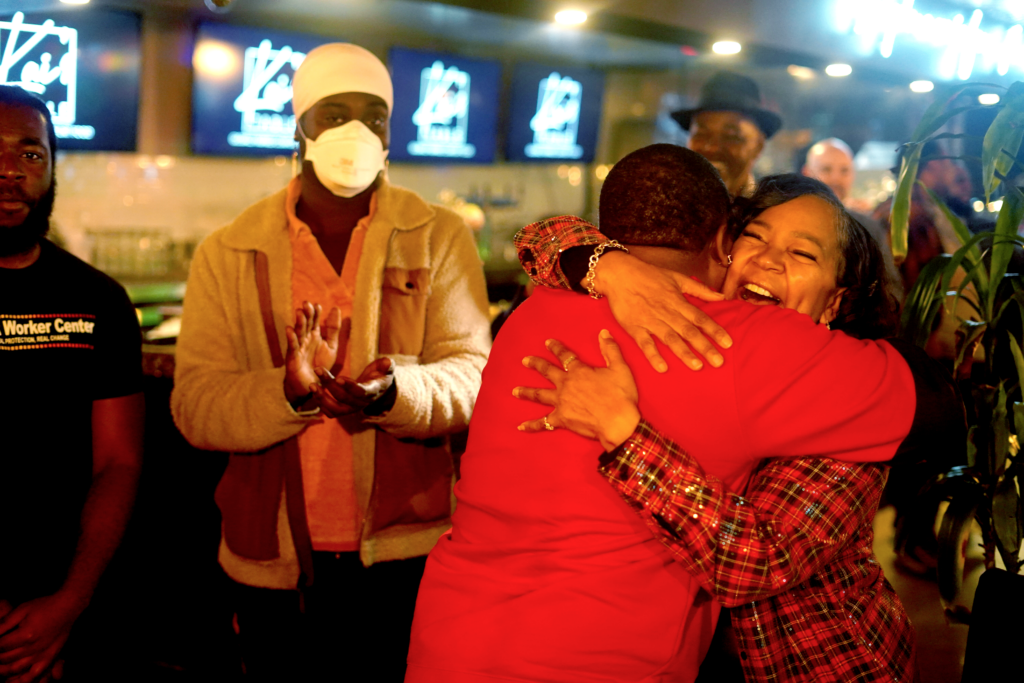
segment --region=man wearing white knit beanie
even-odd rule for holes
[[[179,429],[196,447],[232,453],[215,497],[223,515],[219,562],[235,583],[233,597],[247,673],[254,679],[402,681],[417,590],[426,555],[450,524],[453,465],[446,437],[467,428],[490,344],[484,279],[471,233],[455,214],[387,181],[386,163],[393,96],[390,74],[377,57],[357,45],[334,43],[311,50],[294,76],[293,101],[302,172],[279,192],[255,204],[203,242],[193,260],[178,347],[172,410]]]

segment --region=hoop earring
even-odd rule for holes
[[[733,261],[732,260],[731,254],[727,254],[727,259],[726,266],[727,268],[731,266]]]
[[[826,322],[826,328],[829,330],[831,330],[831,321],[827,321],[829,322]]]
[[[293,151],[291,162],[291,173],[293,179],[298,175],[298,170],[297,151]]]

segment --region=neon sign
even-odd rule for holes
[[[294,72],[305,58],[305,53],[299,52],[286,45],[274,51],[270,39],[263,39],[257,47],[246,47],[244,55],[243,92],[234,100],[234,109],[242,114],[240,130],[228,134],[227,143],[233,147],[276,148],[290,150],[295,147],[295,116],[284,112],[292,97],[292,79]]]
[[[16,12],[10,21],[0,21],[0,43],[3,49],[0,59],[0,83],[19,86],[42,97],[50,111],[57,137],[92,141],[96,132],[93,126],[76,124],[78,37],[78,30],[69,26],[57,26],[53,19],[47,19],[40,24],[27,24],[23,12]]]
[[[471,158],[476,154],[475,146],[467,142],[469,120],[470,74],[453,66],[445,67],[442,61],[438,60],[421,72],[419,100],[420,104],[411,118],[417,129],[417,139],[408,143],[407,149],[411,156],[429,156]]]
[[[310,50],[331,40],[325,37],[210,22],[199,24],[193,52],[192,148],[195,153],[240,156],[288,155],[295,147],[296,121],[292,107],[294,75]]]
[[[528,63],[516,64],[512,80],[506,138],[506,159],[517,162],[546,162],[558,159],[590,163],[595,156],[604,88],[604,73],[592,69]]]
[[[876,47],[885,59],[892,55],[898,39],[906,38],[944,50],[937,67],[941,78],[967,80],[978,65],[988,72],[994,70],[1000,75],[1006,75],[1011,67],[1017,70],[1024,70],[1024,27],[1018,24],[1008,28],[996,27],[982,28],[983,11],[975,9],[969,18],[960,13],[950,17],[940,17],[920,11],[914,7],[914,0],[839,0],[836,5],[836,28],[842,33],[852,32],[860,37],[868,47]]]
[[[533,158],[547,158],[578,159],[583,156],[583,148],[577,142],[582,96],[582,86],[580,82],[553,71],[549,76],[540,81],[537,103],[537,110],[530,122],[530,127],[534,133],[533,142],[527,145],[524,151],[527,156]]]
[[[445,53],[393,47],[388,52],[388,65],[391,72],[395,98],[391,119],[391,136],[389,158],[392,162],[409,162],[447,164],[493,162],[496,150],[496,134],[498,106],[500,101],[501,63],[495,60],[480,60]]]

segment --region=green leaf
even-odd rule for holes
[[[946,291],[958,268],[961,268],[964,261],[968,264],[964,269],[966,274],[975,284],[979,297],[985,300],[990,284],[988,273],[985,267],[983,258],[978,245],[983,239],[994,238],[994,232],[982,232],[970,236],[967,240],[953,255],[949,266],[945,268],[941,288]]]
[[[907,296],[901,316],[901,337],[923,348],[926,344],[945,298],[945,292],[940,286],[945,272],[945,268],[951,260],[951,256],[943,254],[929,262],[921,271],[917,280]]]
[[[1020,498],[1017,490],[1016,483],[1012,477],[1003,477],[997,485],[992,502],[992,510],[993,524],[996,534],[997,545],[1007,567],[1015,575],[1018,571],[1018,560],[1021,542],[1020,527]]]
[[[1018,402],[1014,402],[1012,405],[1012,411],[1014,423],[1014,427],[1019,439],[1024,441],[1024,403]]]
[[[974,438],[977,427],[977,425],[971,425],[968,430],[967,451],[967,464],[969,468],[973,468],[976,466],[977,458],[977,447],[975,443]]]
[[[1003,199],[1003,203],[998,215],[991,251],[990,281],[992,285],[989,289],[988,294],[987,310],[992,311],[997,291],[1013,255],[1018,229],[1024,217],[1024,195],[1015,187],[1007,185],[1007,191]],[[1021,130],[1024,135],[1024,125]]]
[[[955,310],[956,307],[961,301],[969,305],[976,315],[979,320],[985,317],[979,305],[970,297],[957,297],[957,298],[950,310]]]
[[[988,327],[988,323],[966,320],[961,323],[960,329],[964,333],[963,337],[957,339],[957,356],[954,365],[954,375],[964,361],[967,353],[971,350],[972,346],[977,340],[983,336]]]
[[[979,302],[975,302],[971,297],[964,295],[968,288],[973,285],[975,289],[975,297],[977,291],[986,291],[978,285],[978,280],[984,278],[985,263],[977,263],[964,269],[965,277],[959,282],[951,300],[949,298],[950,291],[946,291],[947,296],[946,305],[947,312],[951,315],[955,314],[958,304],[962,301],[969,303],[974,311],[978,313],[979,319],[988,320],[991,316],[987,314],[988,309],[981,309]],[[955,269],[947,268],[946,275],[955,275]],[[947,284],[944,277],[943,285]]]
[[[926,344],[931,333],[933,324],[944,300],[945,293],[939,286],[943,278],[945,268],[951,261],[951,256],[944,254],[937,257],[925,265],[907,296],[901,316],[900,336],[907,341],[923,348]]]
[[[897,188],[894,194],[890,212],[890,241],[895,262],[898,266],[905,259],[908,252],[908,230],[913,187],[916,181],[921,152],[924,142],[907,143],[907,152],[902,158]]]
[[[1024,355],[1022,352],[1018,342],[1008,330],[1007,334],[1009,341],[1009,347],[1014,360],[1018,376],[1018,382],[1024,385]],[[1014,403],[1015,406],[1020,404]]]
[[[990,201],[991,196],[1000,183],[999,175],[1005,177],[1013,166],[1024,135],[1024,83],[1013,83],[1001,100],[1003,107],[987,130],[982,147],[982,165],[983,185],[985,189],[986,201]]]
[[[992,467],[989,474],[997,477],[1001,475],[1005,469],[1009,448],[1009,440],[1010,432],[1007,417],[1005,381],[1000,381],[998,388],[998,394],[993,408],[991,425],[993,442],[993,458]]]
[[[970,532],[971,524],[978,506],[983,501],[984,493],[980,484],[967,488],[951,499],[948,507],[942,518],[938,538],[938,554],[937,577],[940,595],[947,604],[956,601],[962,587],[964,560],[962,549],[965,541]]]
[[[952,118],[966,112],[985,109],[990,110],[994,107],[974,105],[957,107],[945,109],[953,101],[968,87],[976,87],[981,84],[972,84],[956,91],[946,101],[936,101],[926,110],[912,136],[913,141],[923,141],[933,135]],[[992,84],[992,87],[1003,89],[1006,87]],[[1000,108],[1004,106],[1001,101]]]

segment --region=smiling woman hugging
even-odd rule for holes
[[[893,284],[881,260],[881,253],[864,229],[845,209],[832,192],[820,182],[797,174],[782,174],[764,178],[750,198],[736,198],[729,227],[735,240],[730,254],[731,263],[723,289],[726,298],[737,298],[754,303],[776,304],[808,314],[819,323],[861,339],[877,339],[893,334],[898,323],[899,307],[892,290]],[[785,263],[778,262],[777,255],[784,255]]]
[[[872,522],[887,475],[885,463],[853,464],[823,457],[765,459],[744,490],[733,491],[685,450],[640,415],[636,385],[615,341],[604,331],[600,343],[608,368],[591,368],[561,343],[552,340],[548,346],[562,366],[532,356],[525,361],[555,386],[555,390],[516,388],[516,396],[556,407],[549,415],[520,426],[525,432],[563,428],[598,439],[608,451],[601,457],[599,471],[681,563],[723,606],[730,607],[745,676],[748,681],[911,681],[915,675],[914,633],[901,604],[872,554]],[[736,199],[727,230],[718,233],[718,253],[726,272],[722,294],[759,306],[777,306],[810,316],[815,323],[863,340],[879,339],[894,333],[898,312],[878,246],[823,183],[788,173],[763,179],[750,199]],[[668,343],[674,323],[666,312],[681,295],[672,291],[672,279],[630,255],[614,252],[600,259],[595,290],[607,296],[616,320],[643,345],[653,334]],[[950,377],[917,349],[892,341],[914,374],[917,398],[913,425],[893,459],[897,462],[963,442],[963,410]],[[603,239],[591,225],[565,220],[527,227],[517,238],[525,268],[542,284],[581,281],[580,257]],[[786,430],[799,423],[821,419],[833,410],[823,385],[815,409],[760,428]],[[711,361],[712,354],[700,346],[708,341],[676,325],[678,336]],[[678,405],[678,421],[692,420],[694,408]],[[727,442],[745,438],[741,432],[720,434]],[[777,381],[791,387],[797,378],[780,375]],[[705,330],[710,322],[695,320]]]

